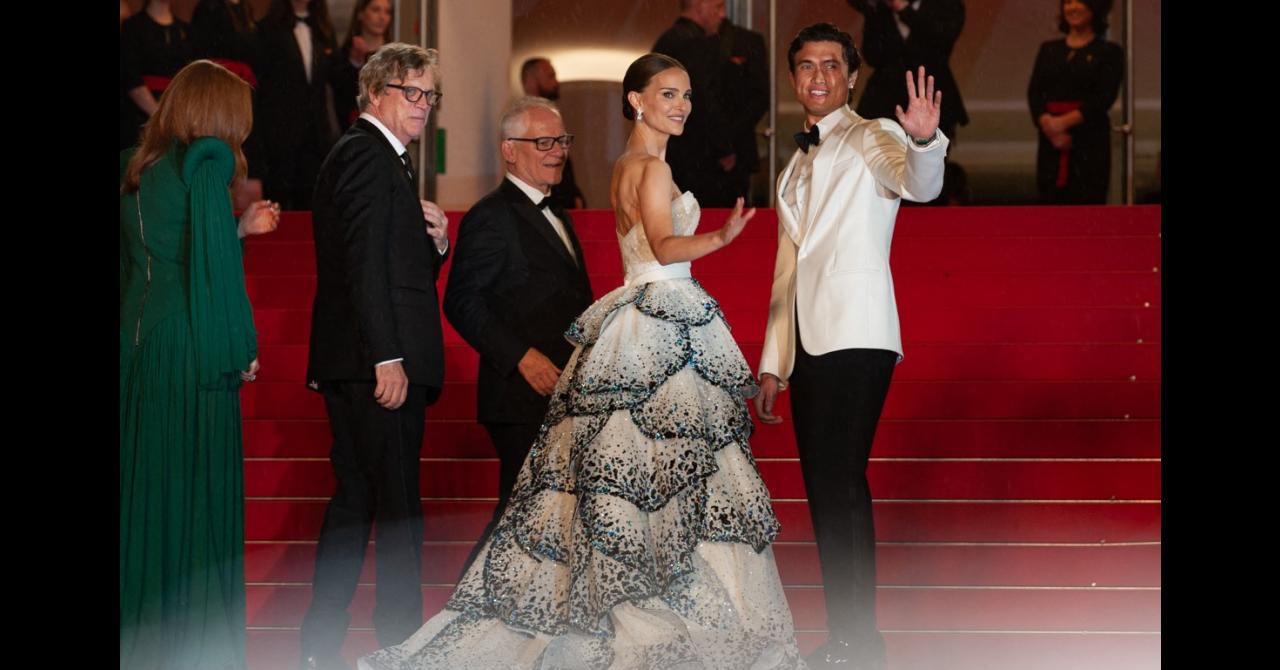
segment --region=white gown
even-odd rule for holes
[[[641,224],[619,238],[627,283],[598,300],[573,323],[566,335],[577,346],[554,391],[541,431],[520,473],[505,514],[443,610],[406,641],[359,659],[362,670],[481,669],[804,669],[794,638],[793,625],[770,545],[780,529],[747,442],[753,428],[745,401],[759,390],[715,300],[690,275],[690,262],[662,266],[654,259]],[[694,233],[701,211],[691,192],[672,201],[674,234]]]

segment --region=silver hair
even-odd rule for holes
[[[515,100],[507,107],[502,116],[499,127],[500,131],[499,142],[507,138],[520,136],[525,131],[526,125],[524,118],[525,113],[536,108],[546,109],[561,117],[560,112],[554,103],[546,98],[535,96],[524,96]]]

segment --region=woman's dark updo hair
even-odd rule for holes
[[[1113,4],[1112,0],[1081,0],[1082,4],[1088,6],[1092,13],[1091,27],[1096,35],[1100,37],[1105,37],[1109,28],[1108,16]],[[1065,34],[1071,29],[1066,21],[1062,6],[1066,2],[1059,0],[1059,22],[1058,27],[1059,31]]]
[[[627,97],[630,92],[641,92],[646,88],[653,77],[667,69],[676,68],[687,72],[686,68],[677,60],[666,55],[655,53],[648,53],[634,61],[628,68],[623,79],[622,107],[623,115],[629,121],[635,121],[635,111],[632,107]]]

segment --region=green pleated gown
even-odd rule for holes
[[[120,667],[131,670],[245,668],[245,622],[242,446],[238,375],[256,355],[256,334],[245,286],[241,253],[228,188],[235,167],[231,149],[218,139],[202,138],[187,146],[174,142],[164,158],[143,173],[139,192],[121,195],[120,428]],[[131,150],[121,155],[122,178]]]

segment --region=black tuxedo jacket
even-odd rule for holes
[[[698,24],[685,17],[679,17],[674,24],[661,35],[652,47],[652,51],[670,56],[684,64],[690,78],[693,95],[693,108],[681,135],[671,137],[668,142],[666,161],[670,165],[675,183],[683,190],[698,190],[698,185],[705,180],[722,178],[724,173],[718,162],[719,158],[735,152],[731,124],[721,107],[718,93],[721,83],[720,42],[717,37],[708,35]],[[701,193],[705,207],[708,193]]]
[[[754,172],[759,168],[760,162],[755,129],[758,123],[768,111],[769,85],[769,62],[763,34],[734,25],[726,19],[721,24],[718,34],[720,52],[719,63],[721,70],[719,100],[732,140],[737,163],[746,174]]]
[[[332,68],[331,61],[337,57],[333,43],[324,37],[312,17],[307,20],[312,29],[312,60],[311,80],[307,80],[300,49],[294,34],[294,19],[291,13],[283,20],[260,24],[257,32],[259,61],[254,66],[259,82],[256,93],[255,125],[267,142],[283,148],[291,148],[303,143],[314,143],[327,148],[332,140],[331,129],[326,100],[326,85]]]
[[[572,260],[560,237],[531,200],[511,181],[504,178],[500,186],[476,203],[462,219],[444,301],[444,311],[450,323],[481,356],[477,397],[477,419],[483,423],[541,423],[550,399],[537,394],[518,371],[517,364],[530,347],[537,349],[563,369],[574,349],[563,335],[575,318],[591,304],[592,294],[581,246],[565,211],[553,208],[553,212],[563,222],[579,262]]]
[[[317,290],[313,308],[307,380],[312,381],[372,381],[376,363],[401,357],[410,383],[431,387],[428,396],[433,401],[443,384],[443,343],[435,283],[444,260],[429,237],[417,193],[398,155],[382,133],[367,121],[359,118],[334,146],[321,167],[314,194],[313,219],[317,273]]]

